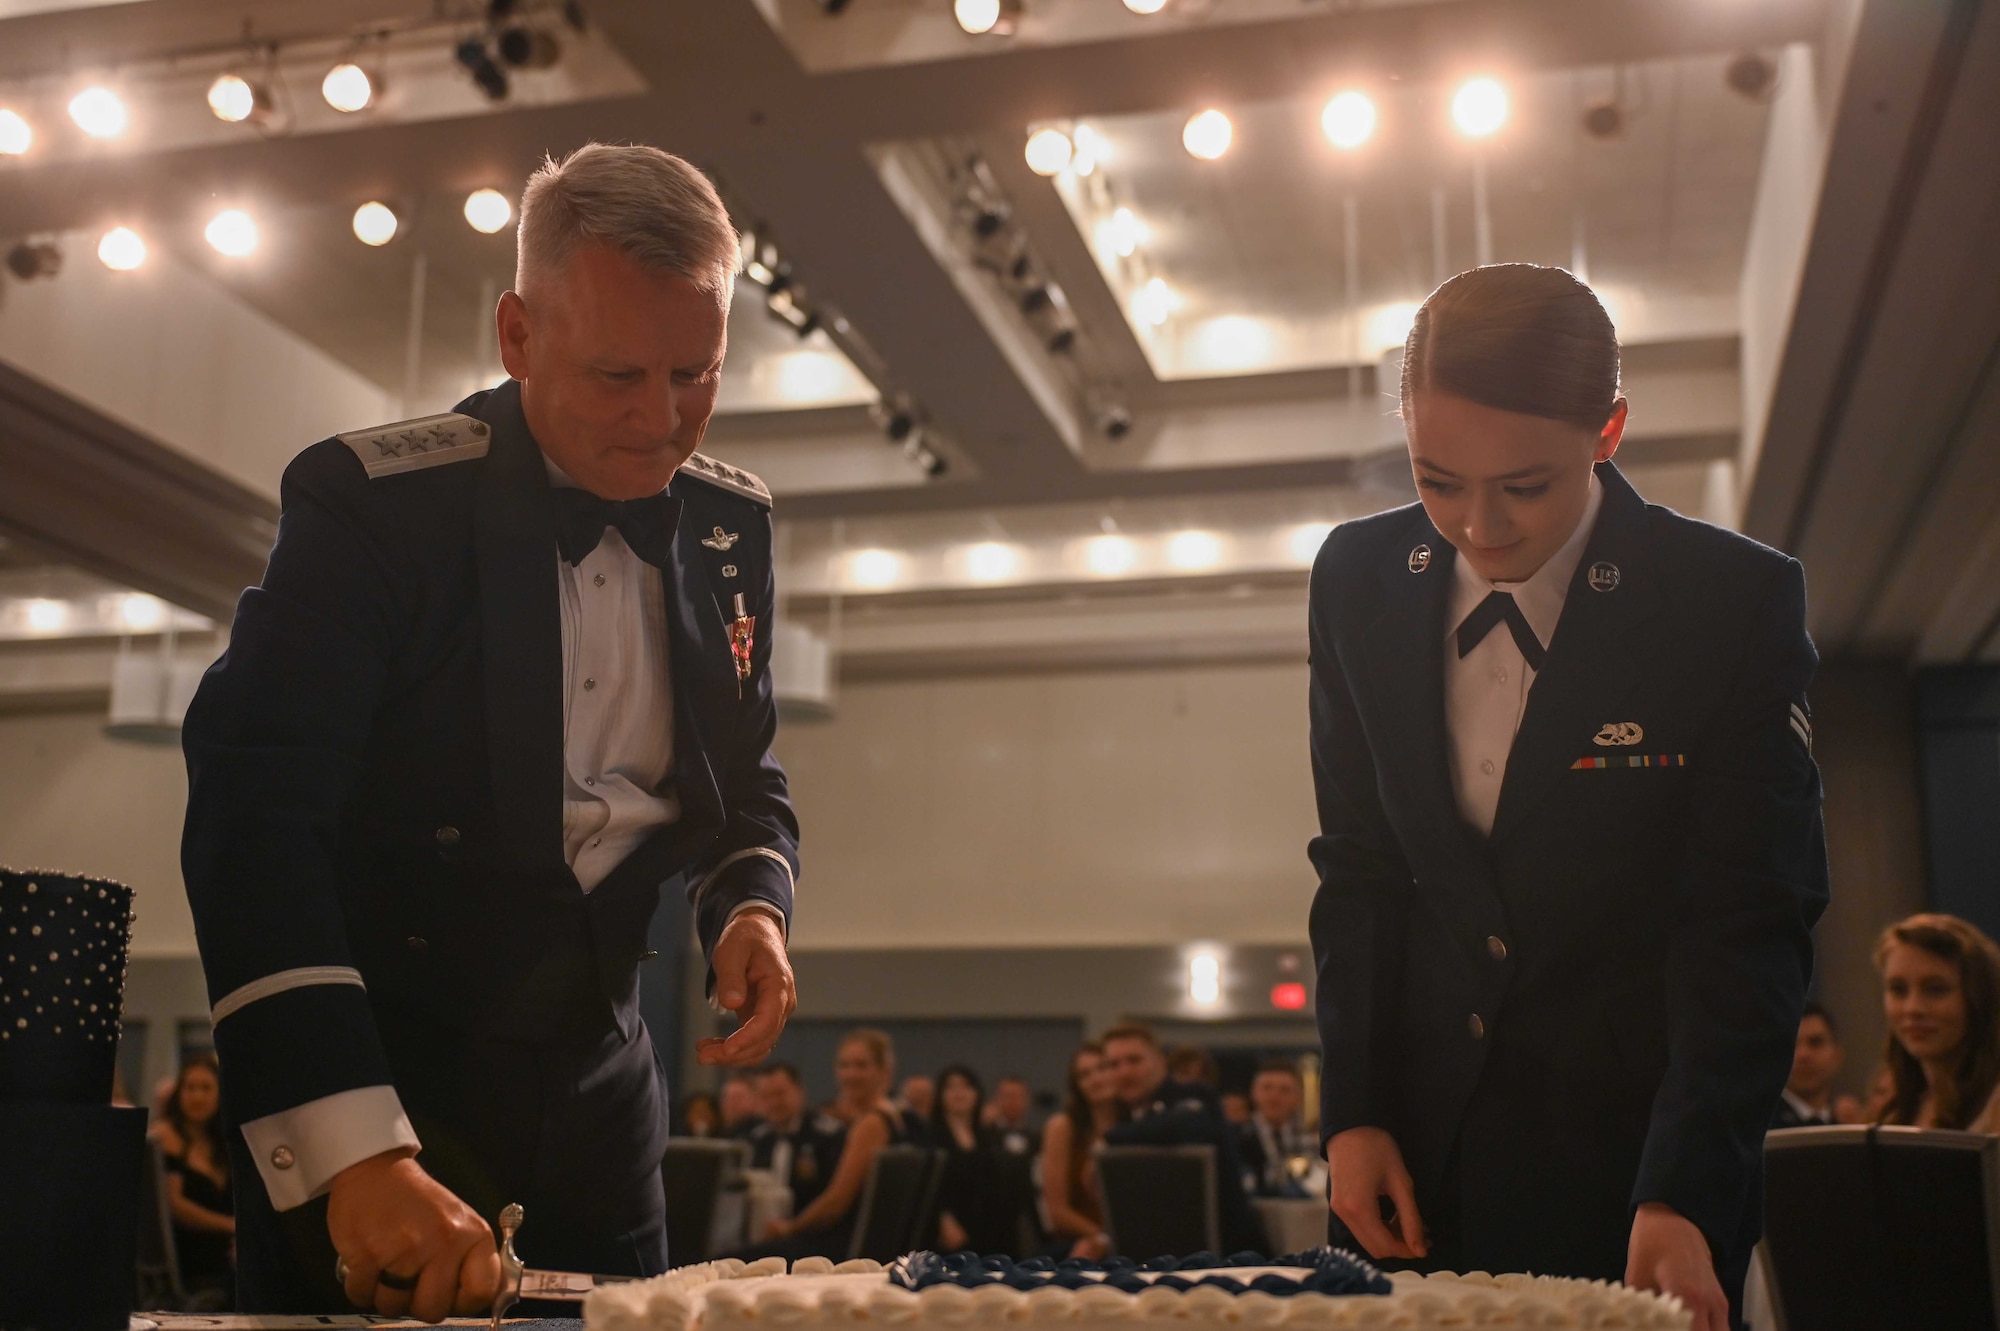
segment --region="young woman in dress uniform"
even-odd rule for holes
[[[1815,668],[1800,564],[1777,551],[1642,501],[1612,463],[1627,420],[1614,327],[1591,290],[1562,270],[1515,264],[1474,269],[1443,284],[1422,307],[1407,341],[1401,399],[1420,504],[1338,527],[1317,557],[1311,588],[1311,740],[1320,827],[1309,851],[1321,877],[1311,916],[1325,1066],[1322,1121],[1337,1239],[1422,1266],[1621,1279],[1682,1297],[1701,1331],[1729,1325],[1760,1224],[1762,1139],[1787,1075],[1812,961],[1810,930],[1828,897],[1819,794],[1805,691]]]

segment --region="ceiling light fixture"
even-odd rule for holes
[[[68,104],[68,111],[75,124],[86,134],[94,138],[105,139],[116,137],[124,132],[129,123],[129,113],[125,104],[113,91],[101,86],[92,86],[76,94]]]
[[[391,208],[379,201],[370,201],[358,207],[352,218],[352,228],[355,236],[365,244],[375,247],[386,245],[397,233],[399,226],[399,217]]]
[[[1290,555],[1295,563],[1309,565],[1314,563],[1320,550],[1333,529],[1333,524],[1320,522],[1302,524],[1292,529],[1287,541]]]
[[[1346,90],[1331,98],[1322,111],[1321,124],[1323,132],[1330,143],[1343,150],[1353,150],[1367,142],[1377,126],[1377,111],[1371,98],[1356,90]]]
[[[1012,36],[1025,9],[1022,0],[953,0],[953,15],[959,27],[969,35]]]
[[[1144,16],[1157,14],[1166,8],[1171,0],[1123,0],[1125,7],[1132,13]]]
[[[1058,128],[1048,127],[1036,131],[1028,137],[1025,147],[1025,160],[1030,169],[1039,175],[1047,177],[1055,176],[1070,166],[1075,156],[1075,145],[1070,136]]]
[[[1004,581],[1014,574],[1020,562],[1017,547],[1001,542],[982,542],[967,547],[964,552],[964,563],[969,577],[975,582],[992,583]]]
[[[25,282],[43,277],[52,278],[58,274],[62,265],[63,255],[59,246],[53,242],[22,241],[8,250],[5,261],[7,269],[18,279]]]
[[[1188,962],[1188,991],[1191,1002],[1198,1006],[1207,1007],[1216,1005],[1220,999],[1220,960],[1213,952],[1201,951],[1191,955]]]
[[[903,560],[895,551],[877,548],[854,551],[847,560],[848,579],[853,585],[871,589],[882,589],[893,585],[900,577]]]
[[[1108,534],[1091,538],[1085,543],[1084,556],[1086,566],[1091,573],[1107,577],[1118,576],[1130,571],[1136,561],[1136,553],[1131,541],[1122,536]]]
[[[465,219],[474,229],[486,234],[494,234],[507,227],[512,218],[512,206],[506,196],[491,188],[481,188],[468,195],[463,208]]]
[[[1106,143],[1102,135],[1087,124],[1077,124],[1072,135],[1075,151],[1071,167],[1077,175],[1087,177],[1107,158]]]
[[[1147,229],[1130,207],[1121,206],[1115,209],[1110,220],[1110,237],[1112,246],[1120,257],[1131,257],[1147,237]]]
[[[522,24],[502,30],[497,39],[496,47],[500,57],[507,65],[517,68],[539,70],[553,67],[561,59],[561,44],[554,35]]]
[[[1221,560],[1221,541],[1213,533],[1197,530],[1189,530],[1176,533],[1169,539],[1167,547],[1167,561],[1173,568],[1183,571],[1201,571],[1215,568]]]
[[[331,108],[344,113],[358,112],[370,106],[380,94],[381,81],[358,64],[343,62],[332,67],[323,78],[321,87],[322,97]]]
[[[1207,161],[1219,159],[1227,152],[1233,140],[1233,126],[1228,116],[1220,110],[1211,108],[1200,112],[1190,118],[1185,124],[1182,139],[1186,151],[1196,158]]]
[[[259,242],[258,230],[253,219],[240,209],[226,209],[214,215],[205,229],[204,235],[209,244],[219,253],[229,257],[244,257],[255,251]]]
[[[164,625],[168,616],[168,606],[158,598],[144,593],[129,593],[119,598],[117,616],[125,628],[137,631],[147,631],[159,628]]]
[[[17,156],[27,153],[32,146],[34,137],[32,129],[27,120],[11,109],[0,108],[0,155]]]
[[[131,271],[140,267],[147,257],[147,249],[141,237],[127,227],[119,226],[108,231],[101,237],[97,250],[100,261],[109,269],[120,272]]]
[[[1493,78],[1481,77],[1466,81],[1454,93],[1451,110],[1454,122],[1461,132],[1471,138],[1488,138],[1503,126],[1508,116],[1509,100],[1504,87]]]
[[[274,101],[267,87],[260,83],[254,83],[235,73],[225,73],[214,80],[207,92],[207,104],[217,118],[229,123],[261,122],[269,118],[274,108]]]
[[[1154,327],[1162,326],[1171,317],[1178,303],[1177,296],[1164,280],[1156,276],[1149,279],[1133,297],[1133,313],[1142,323]]]
[[[455,49],[454,55],[457,62],[468,71],[473,81],[486,95],[490,101],[498,102],[506,99],[510,91],[510,82],[507,74],[494,59],[483,40],[476,37],[461,42]]]

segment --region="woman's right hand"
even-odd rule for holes
[[[1427,1255],[1427,1243],[1414,1196],[1413,1183],[1394,1138],[1378,1127],[1357,1127],[1337,1134],[1327,1143],[1330,1207],[1373,1258],[1421,1258]],[[1386,1195],[1392,1202],[1400,1235],[1383,1222],[1379,1200]]]

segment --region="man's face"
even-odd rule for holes
[[[1621,402],[1601,432],[1550,419],[1483,406],[1446,393],[1425,390],[1411,400],[1405,423],[1418,494],[1432,523],[1481,576],[1493,582],[1518,582],[1528,578],[1566,543],[1580,522],[1587,500],[1592,465],[1614,454],[1623,431],[1626,410]]]
[[[524,415],[541,448],[576,484],[605,499],[635,499],[659,493],[698,446],[713,411],[726,347],[727,291],[703,291],[686,277],[648,272],[620,251],[586,244],[560,270],[535,277],[528,293],[504,295],[496,316],[503,364],[521,384]]]
[[[732,1128],[756,1116],[759,1111],[759,1099],[755,1089],[746,1079],[732,1079],[723,1085],[719,1104],[722,1121],[725,1127]]]
[[[1001,1081],[996,1088],[994,1102],[996,1114],[1008,1123],[1017,1123],[1026,1118],[1030,1108],[1030,1093],[1026,1083],[1010,1078]]]
[[[1267,1071],[1258,1074],[1252,1085],[1252,1099],[1257,1115],[1269,1124],[1279,1125],[1290,1122],[1298,1113],[1303,1098],[1297,1078],[1283,1072]]]
[[[757,1088],[761,1114],[770,1123],[781,1125],[790,1123],[800,1115],[804,1102],[803,1090],[790,1077],[782,1073],[766,1073],[759,1081]]]
[[[901,1095],[906,1106],[921,1117],[928,1117],[934,1106],[936,1094],[935,1084],[930,1077],[914,1075],[905,1080],[901,1089]]]
[[[1106,1044],[1103,1062],[1112,1079],[1118,1098],[1129,1106],[1138,1106],[1147,1102],[1166,1078],[1166,1064],[1164,1055],[1158,1047],[1142,1039],[1125,1038],[1112,1040]]]
[[[1802,1020],[1796,1039],[1793,1067],[1787,1086],[1792,1093],[1810,1102],[1817,1102],[1827,1093],[1844,1062],[1844,1053],[1824,1018],[1812,1013]]]

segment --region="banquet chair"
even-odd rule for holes
[[[1160,1255],[1184,1256],[1199,1251],[1221,1254],[1215,1147],[1207,1145],[1174,1146],[1106,1146],[1097,1154],[1097,1171],[1112,1253],[1144,1261]]]
[[[673,1137],[669,1141],[661,1164],[665,1199],[665,1216],[669,1261],[676,1266],[702,1261],[743,1244],[747,1240],[742,1233],[718,1233],[718,1223],[732,1188],[741,1193],[745,1185],[741,1174],[749,1159],[749,1146],[744,1142],[727,1139]]]
[[[873,1160],[856,1207],[853,1235],[847,1259],[868,1258],[885,1263],[892,1262],[919,1245],[917,1231],[927,1207],[934,1201],[943,1153],[908,1145],[882,1148]]]
[[[1766,1139],[1766,1241],[1777,1331],[1867,1331],[1918,1324],[1967,1331],[2000,1327],[2000,1138],[1963,1132],[1880,1126],[1799,1128],[1772,1132]]]

